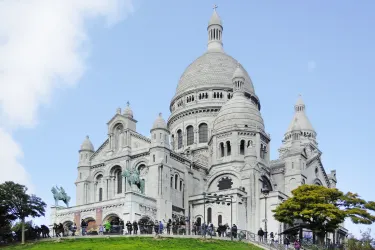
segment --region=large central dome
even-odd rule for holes
[[[232,88],[232,78],[233,74],[236,69],[238,64],[236,60],[222,51],[208,51],[193,62],[187,68],[180,78],[179,83],[176,90],[176,96],[184,92],[195,89],[204,88]],[[255,93],[253,85],[251,80],[248,74],[245,69],[241,65],[241,67],[245,74],[245,82],[244,89],[246,92]]]

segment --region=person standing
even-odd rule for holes
[[[103,235],[104,230],[104,226],[101,224],[100,223],[99,230],[99,235]]]
[[[71,231],[72,229],[72,236],[76,236],[75,235],[77,228],[76,224],[75,222],[72,226]]]
[[[160,234],[159,233],[159,224],[157,220],[155,220],[154,225],[154,230],[156,235]]]
[[[131,225],[130,221],[127,221],[126,225],[127,229],[129,235],[131,235],[132,227],[132,223]]]
[[[170,218],[167,223],[167,234],[170,235],[172,223],[171,219]]]
[[[163,221],[159,221],[159,234],[162,234],[163,232],[164,226],[162,222]]]
[[[300,250],[301,246],[300,241],[299,243],[299,239],[296,239],[295,243],[294,241],[294,246],[295,250]]]
[[[133,234],[136,235],[137,235],[138,228],[138,224],[134,219],[133,226]]]
[[[259,242],[263,242],[264,232],[261,227],[259,231],[258,229],[258,234]]]
[[[272,232],[271,231],[270,236],[271,242],[274,242],[274,233]]]
[[[237,238],[237,226],[234,224],[233,223],[232,230],[233,238]]]
[[[285,247],[286,250],[289,248],[290,242],[289,238],[287,236],[284,241]]]
[[[81,232],[82,236],[85,236],[86,234],[86,226],[87,226],[85,221],[82,219],[81,222]]]

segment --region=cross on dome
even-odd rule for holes
[[[127,102],[127,106],[130,106],[130,102],[128,100]]]
[[[159,116],[160,117],[162,117],[162,113],[160,111]]]
[[[216,9],[219,7],[215,4],[214,4],[213,8],[216,12]]]

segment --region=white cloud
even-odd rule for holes
[[[315,61],[309,61],[307,66],[308,72],[313,72],[316,68],[317,66]]]
[[[19,161],[23,154],[21,148],[13,138],[11,131],[17,129],[36,126],[37,122],[37,112],[40,106],[48,102],[52,91],[55,87],[63,85],[68,86],[75,85],[84,73],[89,42],[85,22],[89,19],[101,17],[106,19],[108,25],[112,25],[126,17],[133,9],[132,0],[30,0],[26,1],[10,0],[2,0],[0,4],[0,174],[0,182],[7,180],[14,180],[30,185],[28,174]]]

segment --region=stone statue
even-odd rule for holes
[[[145,181],[140,179],[140,174],[139,170],[135,169],[126,169],[123,174],[123,175],[127,180],[130,186],[132,187],[135,185],[142,194],[144,194]]]
[[[64,202],[67,207],[69,207],[69,202],[71,198],[72,197],[68,196],[64,189],[61,186],[60,188],[56,186],[57,187],[52,187],[51,191],[53,194],[55,202],[55,206],[58,206],[58,201],[61,200]]]

